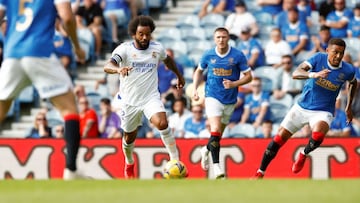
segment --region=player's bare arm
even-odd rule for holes
[[[197,89],[198,89],[200,78],[201,76],[202,78],[203,71],[204,70],[202,70],[198,67],[195,71],[193,77],[193,81],[194,87],[193,94],[192,98],[196,101],[198,101],[200,99],[198,93]]]
[[[232,81],[227,79],[223,79],[223,84],[225,89],[237,88],[238,87],[248,83],[251,82],[252,78],[251,71],[248,71],[243,73],[244,76],[240,79],[235,81]]]
[[[109,74],[119,74],[123,76],[128,76],[130,72],[132,69],[132,67],[122,67],[120,68],[117,63],[113,60],[110,60],[104,67],[104,72],[105,72]]]
[[[63,27],[71,40],[77,59],[80,63],[85,63],[85,54],[84,50],[80,47],[80,43],[79,43],[77,34],[76,29],[77,31],[75,17],[72,12],[70,3],[68,2],[62,2],[64,3],[60,3],[56,4],[56,8],[59,16],[63,22]]]
[[[353,117],[352,110],[351,106],[352,106],[353,99],[355,95],[357,87],[357,81],[355,77],[353,80],[349,82],[347,98],[347,103],[345,109],[346,114],[347,118],[347,123],[350,123],[352,121]]]
[[[168,69],[175,73],[178,79],[177,82],[177,88],[179,89],[184,87],[185,85],[185,80],[183,76],[178,69],[175,62],[174,61],[171,57],[167,56],[165,60],[163,61],[166,66],[166,67],[170,68]]]
[[[309,71],[311,67],[306,63],[302,62],[293,73],[292,77],[294,78],[292,79],[301,79],[318,78],[326,78],[331,71],[327,69],[324,69],[318,72],[307,72]]]

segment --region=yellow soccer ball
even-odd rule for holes
[[[163,176],[166,179],[179,179],[186,178],[188,174],[187,168],[186,167],[183,162],[182,162],[178,160],[171,160],[169,161],[168,161],[164,169]]]

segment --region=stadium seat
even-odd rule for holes
[[[224,26],[225,22],[225,19],[223,15],[217,14],[209,14],[200,19],[200,26],[204,28],[209,27],[213,28],[217,27],[221,27]]]
[[[188,50],[186,42],[185,42],[181,40],[180,41],[176,41],[170,42],[162,43],[165,48],[171,48],[174,52],[175,58],[181,55],[187,54]]]
[[[21,92],[17,98],[17,101],[20,103],[33,103],[35,107],[38,107],[39,105],[39,96],[36,89],[35,90],[34,86],[30,85],[30,86],[25,87]]]
[[[173,27],[174,28],[169,28],[165,29],[159,33],[158,38],[157,36],[157,41],[162,42],[160,43],[165,43],[175,41],[182,40],[181,32],[179,28]]]
[[[273,25],[274,23],[272,15],[268,13],[259,11],[253,14],[256,20],[260,27],[263,27],[263,25]]]
[[[270,102],[269,100],[271,113],[272,115],[272,119],[274,123],[277,123],[281,122],[286,115],[286,114],[289,110],[291,107],[293,103],[293,99],[291,95],[290,94],[286,94],[283,98],[279,99],[275,99],[272,95],[270,98]]]
[[[196,15],[184,15],[179,18],[176,23],[176,27],[180,29],[189,28],[200,27],[200,18]]]
[[[198,40],[200,41],[196,41],[187,43],[188,51],[189,54],[194,53],[202,53],[202,54],[207,50],[208,50],[212,48],[212,44],[207,40]]]
[[[92,92],[87,92],[86,94],[87,100],[88,98],[90,108],[92,108],[97,112],[101,111],[100,110],[100,100],[102,99],[102,95],[99,92],[95,91],[90,91]]]
[[[192,69],[195,65],[193,60],[186,54],[182,54],[178,56],[175,59],[175,61],[181,64],[184,68],[188,68],[192,67]]]
[[[224,131],[224,136],[228,138],[254,138],[256,134],[256,130],[255,129],[251,124],[247,123],[243,124],[238,124],[233,127],[230,130],[227,126],[226,129]]]
[[[189,42],[193,42],[206,40],[206,34],[204,29],[200,27],[195,27],[193,28],[185,28],[181,29],[182,35],[181,33],[182,39],[182,41]]]
[[[86,57],[85,56],[86,61],[90,61],[91,63],[95,62],[96,58],[95,53],[95,38],[89,29],[78,29],[77,32],[81,48],[85,51]]]
[[[262,66],[260,67],[259,67],[254,70],[254,76],[257,77],[261,78],[262,84],[262,90],[264,91],[273,92],[271,91],[275,88],[279,75],[279,71],[274,69],[273,67],[267,66]]]
[[[48,125],[51,127],[53,127],[57,125],[65,123],[64,122],[64,121],[60,113],[57,109],[52,109],[50,110],[46,113],[46,117],[48,122]]]

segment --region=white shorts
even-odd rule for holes
[[[314,125],[320,121],[324,121],[325,122],[330,126],[331,123],[333,119],[333,115],[330,112],[324,111],[308,110],[301,107],[297,104],[295,104],[289,111],[280,125],[289,131],[289,132],[294,133],[301,129],[304,125],[309,124],[311,129],[313,129]]]
[[[211,97],[206,97],[205,100],[205,109],[207,117],[221,117],[221,123],[226,124],[228,124],[231,116],[234,110],[235,106],[235,104],[231,104],[225,105],[220,102],[216,99]]]
[[[72,82],[67,72],[55,55],[53,53],[50,58],[40,57],[24,57],[20,59],[10,58],[6,58],[3,62],[0,71],[0,100],[4,100],[13,99],[18,96],[22,89],[33,84],[42,98],[49,98],[66,93],[72,88]]]
[[[119,100],[112,103],[115,105],[120,105],[120,109],[119,114],[121,121],[121,126],[125,133],[126,132],[132,132],[137,129],[137,127],[142,125],[142,115],[144,114],[147,119],[150,120],[153,115],[160,112],[166,112],[164,105],[160,99],[161,98],[153,98],[143,105],[141,106],[133,106],[126,104],[122,103],[118,97],[116,95],[115,100]]]

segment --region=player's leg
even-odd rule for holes
[[[315,114],[311,114],[309,121],[310,126],[312,129],[312,134],[307,145],[305,146],[304,151],[300,152],[297,158],[292,167],[292,172],[297,173],[301,171],[303,167],[306,160],[307,155],[314,150],[320,146],[323,141],[324,138],[329,129],[330,123],[331,123],[333,118],[331,114],[327,112],[316,112]]]
[[[168,125],[168,119],[167,121],[166,111],[164,106],[160,99],[161,98],[152,98],[148,103],[144,105],[144,113],[145,115],[155,127],[159,130],[162,141],[169,154],[170,158],[170,160],[179,160],[179,154],[177,148],[175,137],[171,132],[171,131]]]
[[[124,131],[124,135],[122,141],[122,145],[123,153],[125,158],[124,177],[128,179],[130,179],[135,178],[134,169],[134,164],[135,166],[133,155],[137,133],[137,128],[141,125],[142,117],[142,112],[141,108],[127,105],[122,103],[118,101],[119,108],[121,109],[120,116],[121,114],[122,121],[121,126]]]
[[[26,86],[31,85],[31,82],[24,71],[21,65],[20,60],[14,59],[5,59],[0,70],[0,123],[6,118],[8,110],[10,109],[13,99],[14,98],[19,95],[19,94]]]
[[[60,113],[64,119],[64,129],[65,127],[64,137],[66,144],[66,166],[63,175],[64,179],[72,179],[85,178],[76,172],[77,168],[76,163],[77,155],[80,143],[79,124],[79,117],[74,94],[72,90],[72,82],[67,72],[55,55],[53,55],[48,58],[42,58],[26,57],[21,60],[21,63],[27,75],[30,79],[35,87],[38,91],[41,98],[50,98],[50,100]]]
[[[300,129],[304,124],[305,126],[304,119],[305,121],[304,116],[299,106],[295,105],[290,109],[290,110],[280,125],[278,132],[271,141],[268,145],[263,155],[263,157],[259,168],[256,173],[254,178],[261,178],[263,177],[268,166],[275,157],[280,149],[293,134],[295,132]]]
[[[263,177],[268,166],[275,157],[279,150],[292,135],[293,134],[283,127],[280,127],[278,132],[271,141],[268,145],[263,155],[263,157],[259,168],[255,176],[258,178],[262,178]]]

